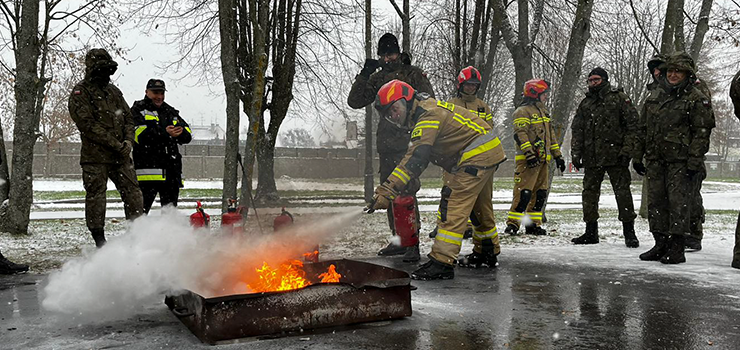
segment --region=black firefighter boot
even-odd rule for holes
[[[106,243],[106,241],[104,233],[104,229],[100,228],[101,229],[90,229],[92,237],[94,240],[97,248],[102,248]]]
[[[685,237],[682,235],[671,235],[668,241],[669,246],[667,252],[660,258],[660,262],[664,264],[677,264],[686,262],[684,251],[685,249]]]
[[[438,232],[438,226],[434,226],[436,227],[430,232],[428,236],[430,237],[428,238],[434,239],[436,236]]]
[[[589,244],[595,244],[599,243],[598,230],[598,224],[596,220],[592,222],[586,222],[586,229],[584,234],[571,240],[574,244],[578,245]]]
[[[495,268],[497,265],[497,257],[494,253],[494,246],[491,239],[486,239],[481,242],[482,246],[481,253],[478,253],[474,250],[472,253],[465,256],[461,259],[458,264],[460,267],[471,268],[476,268],[484,267]]]
[[[11,261],[6,258],[0,252],[0,274],[5,275],[9,275],[28,271],[29,267],[24,264],[18,264]]]
[[[547,231],[543,228],[534,224],[525,227],[525,233],[531,235],[547,235]]]
[[[655,244],[654,247],[639,256],[640,260],[647,261],[659,261],[663,255],[665,255],[668,250],[668,236],[661,233],[655,233],[654,231],[653,236],[655,240]]]
[[[402,261],[405,262],[418,262],[420,259],[419,243],[417,241],[417,244],[413,246],[407,247],[404,255]]]
[[[623,222],[623,233],[626,247],[631,248],[639,248],[639,241],[635,234],[634,225],[634,221],[630,222]]]
[[[508,224],[504,232],[506,234],[511,235],[513,236],[518,234],[518,232],[519,228],[515,225],[511,224]]]
[[[454,267],[450,265],[445,264],[434,259],[430,257],[430,259],[427,263],[423,264],[420,268],[411,273],[411,278],[417,280],[426,280],[449,279],[454,279]]]
[[[734,268],[740,269],[740,260],[734,260],[731,265]]]

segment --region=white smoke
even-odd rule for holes
[[[131,224],[126,234],[113,238],[101,249],[88,251],[81,257],[65,263],[61,270],[50,275],[42,304],[45,309],[73,316],[81,320],[118,319],[128,317],[136,313],[137,308],[167,293],[185,289],[193,290],[206,297],[240,292],[244,292],[243,283],[239,279],[266,260],[270,264],[282,262],[286,259],[300,257],[303,252],[312,251],[314,246],[322,241],[361,214],[359,209],[313,223],[299,223],[281,232],[263,235],[252,234],[237,238],[224,234],[213,234],[205,229],[195,230],[189,226],[187,218],[177,214],[176,210],[166,208],[161,216],[142,217]]]

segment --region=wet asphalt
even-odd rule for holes
[[[472,270],[457,268],[455,280],[412,282],[418,289],[412,292],[413,316],[404,319],[335,328],[272,339],[246,339],[234,344],[217,345],[216,348],[281,349],[608,349],[740,349],[740,291],[727,290],[678,277],[668,277],[635,270],[593,268],[581,266],[544,264],[513,254],[504,258],[498,269]],[[0,349],[188,349],[213,347],[202,343],[159,301],[144,305],[137,315],[126,320],[80,323],[64,316],[44,311],[40,306],[46,275],[27,274],[15,276],[0,276]],[[371,258],[362,260],[410,271],[417,266],[402,263],[399,258]]]

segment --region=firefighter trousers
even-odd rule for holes
[[[472,167],[465,167],[451,174],[451,179],[442,190],[447,194],[440,204],[440,214],[437,221],[438,231],[431,252],[429,256],[444,264],[453,265],[458,256],[460,251],[467,222],[472,212],[475,216],[474,229],[474,240],[476,244],[476,249],[480,250],[481,242],[489,239],[493,240],[498,238],[492,204],[492,195],[494,168],[483,169]]]
[[[92,230],[95,229],[103,229],[105,224],[107,182],[109,178],[115,185],[120,194],[124,204],[124,211],[127,220],[132,220],[142,215],[143,211],[143,202],[142,193],[138,185],[134,168],[131,161],[127,161],[122,164],[113,164],[91,163],[82,165],[83,185],[86,191],[85,206],[85,212],[87,227]]]
[[[405,151],[404,153],[387,153],[379,154],[380,161],[379,163],[380,183],[382,184],[390,176],[397,165],[402,160],[405,155]],[[418,207],[418,202],[415,194],[419,191],[420,184],[417,179],[413,179],[402,193],[404,195],[409,194],[414,196],[414,203],[416,214],[416,218],[417,236],[421,226],[420,219],[420,215]],[[387,216],[389,227],[393,235],[396,236],[394,218],[391,204],[387,210]]]
[[[621,222],[631,222],[635,220],[636,216],[630,187],[631,181],[631,174],[627,166],[619,165],[604,167],[589,167],[585,168],[583,183],[582,201],[583,205],[583,218],[585,222],[596,222],[599,217],[598,206],[600,195],[601,186],[605,174],[608,174],[615,196],[619,212],[618,217]]]
[[[650,231],[654,233],[677,235],[688,235],[690,230],[689,207],[693,204],[694,182],[687,172],[687,164],[682,162],[673,163],[656,160],[649,160],[647,164],[648,198],[648,216]]]
[[[473,234],[474,251],[482,254],[482,239],[476,233],[475,226],[480,224],[473,224],[479,221],[477,217],[474,212],[471,211],[469,221],[468,219],[465,231],[472,230]],[[442,178],[443,180],[443,188],[441,192],[441,202],[449,197],[449,192],[445,190],[445,186],[448,186],[448,183],[453,180],[453,175],[448,172],[443,170]],[[500,252],[500,240],[497,234],[496,236],[492,238],[492,242],[494,249],[495,254],[498,255]],[[441,214],[441,206],[437,213],[437,217],[439,218]],[[437,226],[437,230],[439,229]]]
[[[514,225],[518,229],[521,225],[526,213],[532,221],[532,224],[538,227],[542,225],[542,211],[547,197],[548,175],[548,162],[543,162],[535,168],[528,168],[526,159],[517,159],[514,177],[514,184],[513,199],[506,223],[509,225]]]
[[[144,212],[148,214],[158,193],[160,197],[160,203],[162,207],[170,204],[177,207],[178,202],[180,185],[178,183],[170,181],[140,181],[139,186],[142,192],[143,198],[143,206]]]

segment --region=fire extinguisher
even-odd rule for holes
[[[200,201],[197,201],[196,213],[191,214],[190,219],[190,225],[196,228],[207,227],[205,228],[210,228],[210,216],[204,210],[202,206]]]
[[[243,218],[242,213],[243,207],[237,207],[237,201],[229,198],[229,205],[226,213],[222,214],[222,220],[221,225],[225,232],[231,231],[231,233],[236,235],[242,233]]]
[[[416,208],[414,196],[404,195],[398,196],[393,200],[393,211],[394,223],[396,234],[401,238],[401,247],[407,247],[416,245],[419,241],[417,233],[418,229],[416,221]]]
[[[276,217],[273,222],[273,231],[276,232],[287,227],[293,225],[294,219],[291,213],[285,210],[285,207],[282,207],[281,214]]]

